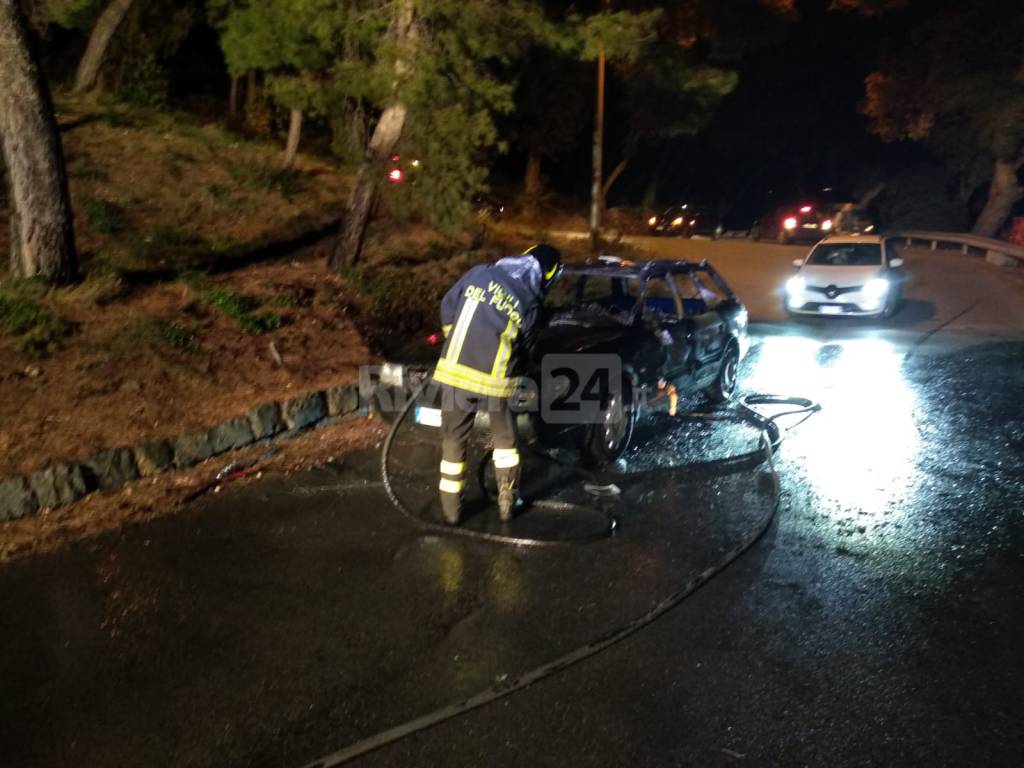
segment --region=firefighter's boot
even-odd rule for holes
[[[519,462],[519,455],[517,449],[495,449],[493,455],[496,474],[498,493],[498,509],[500,518],[504,523],[512,520],[520,504],[518,493],[521,468]]]
[[[439,487],[442,513],[445,524],[458,525],[461,521],[463,478],[465,467],[465,462],[457,462],[442,461],[440,469],[441,473]]]

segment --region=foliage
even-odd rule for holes
[[[305,187],[305,177],[301,171],[293,168],[285,169],[258,163],[236,163],[228,166],[228,171],[237,183],[246,187],[259,190],[271,190],[276,191],[286,199],[290,199],[297,195],[302,193]]]
[[[161,107],[165,105],[168,98],[169,80],[154,51],[143,49],[135,53],[132,65],[128,67],[119,91],[120,98],[128,104],[146,107]]]
[[[963,230],[968,224],[966,207],[957,194],[957,177],[939,164],[931,163],[904,170],[891,178],[877,201],[882,227],[889,230],[912,229],[935,230]]]
[[[547,158],[555,157],[572,146],[584,125],[588,123],[590,102],[592,98],[592,68],[579,62],[570,56],[553,50],[538,49],[531,52],[519,82],[514,116],[508,120],[507,130],[516,146],[523,151]]]
[[[200,345],[197,333],[200,327],[198,321],[193,321],[189,326],[185,326],[178,322],[160,322],[158,328],[159,336],[162,341],[171,347],[179,351],[191,354],[199,351]]]
[[[401,154],[419,159],[430,172],[421,174],[419,184],[405,186],[390,205],[400,215],[424,217],[439,227],[456,228],[469,212],[466,201],[483,186],[487,173],[483,153],[506,148],[499,138],[494,116],[512,111],[515,86],[511,63],[537,36],[553,38],[537,3],[524,0],[419,0],[415,45],[399,51],[388,35],[397,0],[358,0],[344,4],[330,0],[266,0],[262,2],[218,2],[217,11],[221,18],[221,44],[232,75],[256,69],[266,73],[269,93],[281,106],[306,111],[335,125],[341,151],[352,157],[362,154],[362,148],[352,149],[341,126],[358,123],[361,115],[385,109],[397,96],[409,110]],[[403,76],[396,82],[396,62],[401,59]]]
[[[184,229],[170,224],[161,224],[149,234],[135,240],[132,244],[132,257],[137,264],[149,266],[156,265],[168,265],[178,267],[185,267],[197,257],[207,254],[211,247],[207,240]]]
[[[472,212],[467,202],[486,185],[488,152],[504,152],[508,145],[498,134],[497,117],[515,109],[515,75],[513,66],[534,41],[551,39],[556,35],[535,4],[521,1],[476,0],[468,3],[451,0],[430,0],[420,5],[422,31],[410,67],[410,74],[400,86],[398,95],[410,110],[400,152],[405,156],[420,158],[424,169],[415,184],[400,190],[399,210],[424,218],[433,225],[451,232],[465,224]]]
[[[636,13],[621,11],[599,13],[585,17],[574,15],[569,17],[570,40],[575,39],[579,57],[586,62],[596,60],[602,48],[608,60],[628,63],[633,63],[643,55],[647,46],[656,40],[655,25],[662,16],[662,10],[658,10]]]
[[[245,331],[252,334],[261,334],[279,329],[283,323],[282,316],[271,313],[258,313],[254,312],[263,304],[259,298],[247,294],[239,293],[223,287],[212,287],[206,293],[205,298],[207,303],[227,316],[237,320]]]
[[[238,293],[222,287],[215,287],[208,290],[206,297],[207,302],[227,315],[236,319],[257,309],[262,303],[258,298],[247,294]]]
[[[95,233],[109,236],[118,234],[124,230],[125,224],[123,211],[116,204],[97,198],[87,198],[84,203],[84,209],[88,223]]]
[[[439,303],[448,287],[447,281],[440,280],[427,282],[411,280],[407,269],[388,267],[373,269],[362,265],[348,269],[344,276],[349,285],[360,295],[364,304],[363,311],[371,321],[387,326],[390,331],[418,330],[435,317]]]
[[[68,29],[76,29],[87,33],[104,6],[104,0],[48,0],[46,10],[49,22]]]
[[[867,78],[863,111],[869,118],[871,130],[887,141],[906,140],[926,142],[960,174],[960,200],[969,201],[987,191],[987,201],[974,224],[975,232],[994,237],[1022,191],[1016,178],[1024,163],[1024,9],[1018,4],[1008,4],[993,0],[981,0],[968,6],[947,1],[914,29],[909,46],[884,60],[882,67]]]
[[[70,322],[46,310],[36,302],[22,296],[10,294],[0,294],[0,332],[16,337],[16,348],[20,351],[40,355],[46,354],[63,338],[71,334],[75,328]]]
[[[1024,10],[990,0],[967,7],[959,4],[949,5],[916,30],[910,45],[884,63],[883,67],[868,77],[864,110],[877,134],[887,140],[909,139],[922,140],[929,138],[937,124],[947,119],[960,120],[981,146],[1001,160],[1014,160],[1024,147],[1024,81],[1021,77],[1021,61],[1024,56]]]

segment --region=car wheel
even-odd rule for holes
[[[887,303],[881,315],[882,318],[887,320],[890,319],[897,314],[902,304],[902,297],[900,293],[896,292]]]
[[[584,453],[591,462],[600,465],[611,463],[620,457],[630,445],[636,420],[636,413],[632,396],[632,383],[627,379],[623,379],[621,391],[612,395],[605,410],[602,414],[602,421],[588,426],[586,431],[583,446]]]
[[[730,344],[722,358],[717,376],[714,384],[706,390],[707,398],[714,403],[724,403],[731,399],[735,392],[738,380],[739,360],[739,353],[734,343]]]

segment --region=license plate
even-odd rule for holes
[[[837,315],[842,314],[843,310],[842,306],[832,305],[824,305],[820,306],[819,310],[821,314],[833,315]]]
[[[441,426],[441,415],[442,413],[440,409],[417,406],[415,409],[414,419],[416,423],[426,426],[440,428]]]

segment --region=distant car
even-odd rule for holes
[[[756,240],[773,239],[782,244],[797,242],[814,242],[831,233],[835,225],[834,217],[828,208],[812,204],[804,204],[796,206],[781,208],[775,212],[755,222],[751,230],[751,239]]]
[[[793,262],[800,271],[786,283],[785,310],[792,315],[805,315],[890,317],[897,311],[901,302],[904,279],[903,260],[894,254],[888,239],[872,235],[858,236],[833,236],[820,241],[805,258]]]
[[[647,221],[648,232],[653,235],[670,235],[686,237],[692,237],[696,235],[704,235],[710,237],[717,237],[720,233],[717,219],[703,208],[689,204],[684,204],[670,207],[659,215],[651,216]]]

